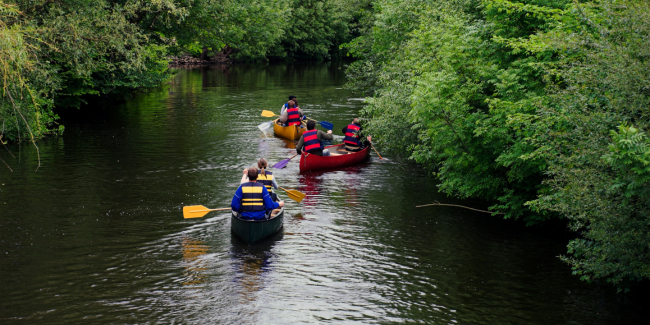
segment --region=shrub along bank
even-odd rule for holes
[[[519,218],[531,226],[552,218],[565,218],[581,236],[569,243],[567,254],[562,257],[584,281],[605,279],[624,291],[633,283],[650,277],[650,143],[646,134],[650,124],[650,35],[650,11],[645,0],[572,1],[556,0],[376,0],[374,22],[363,35],[345,45],[358,60],[348,67],[349,88],[371,96],[364,112],[368,130],[383,147],[428,167],[440,181],[440,190],[453,196],[482,198],[494,203],[490,210],[505,214],[505,218]]]

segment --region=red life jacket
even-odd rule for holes
[[[318,139],[317,133],[318,131],[314,129],[315,130],[311,130],[304,132],[303,136],[304,149],[306,152],[310,153],[315,150],[322,150],[323,148],[322,142]]]
[[[361,146],[361,142],[360,142],[358,133],[360,129],[360,126],[353,124],[351,124],[347,126],[347,127],[345,135],[343,142],[352,146],[357,147]]]
[[[296,125],[300,125],[301,124],[300,115],[298,108],[288,108],[287,111],[288,116],[287,123],[288,126]]]

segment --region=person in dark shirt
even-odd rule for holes
[[[297,154],[301,154],[304,151],[310,154],[313,154],[321,156],[330,156],[329,150],[324,148],[322,140],[332,140],[333,138],[332,131],[328,129],[327,133],[315,129],[315,122],[311,120],[307,122],[307,131],[303,133],[296,147]]]
[[[345,144],[345,149],[350,152],[357,152],[362,150],[370,145],[371,137],[369,136],[366,137],[366,141],[362,142],[361,141],[362,136],[361,135],[362,128],[359,122],[357,117],[352,122],[352,123],[342,129],[342,131],[345,136],[343,141]]]

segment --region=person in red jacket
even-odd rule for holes
[[[343,141],[345,144],[345,150],[352,152],[357,152],[362,150],[370,144],[371,138],[370,136],[366,137],[367,141],[361,142],[361,132],[362,128],[359,123],[356,117],[352,122],[352,123],[342,129],[342,131],[345,136]]]
[[[295,125],[301,125],[302,118],[304,120],[304,115],[301,109],[297,107],[295,101],[288,101],[288,109],[280,116],[279,121],[282,124],[286,126]]]
[[[309,131],[304,132],[296,146],[296,150],[298,154],[301,154],[303,150],[308,153],[317,155],[322,156],[330,156],[329,150],[324,148],[322,140],[332,140],[333,138],[332,131],[328,129],[327,133],[315,129],[316,122],[310,120],[307,124],[307,130]]]

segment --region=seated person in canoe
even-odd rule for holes
[[[280,115],[284,114],[284,113],[288,107],[288,102],[284,104],[283,104],[280,111]],[[296,97],[291,95],[291,96],[288,97],[288,101],[291,101],[296,99]]]
[[[263,184],[256,181],[258,176],[258,168],[252,167],[247,170],[247,175],[250,181],[240,185],[232,199],[231,206],[232,210],[240,213],[244,219],[261,220],[266,219],[267,212],[284,206],[284,201],[274,202],[271,197],[266,188]]]
[[[288,109],[281,115],[279,119],[279,123],[284,126],[289,126],[293,125],[302,126],[302,120],[306,118],[301,109],[297,105],[295,101],[292,100],[288,102]]]
[[[330,153],[328,149],[324,149],[323,140],[332,140],[333,138],[332,131],[328,129],[327,133],[320,130],[315,129],[316,122],[310,120],[307,123],[307,131],[303,133],[296,147],[297,154],[301,154],[303,150],[310,154],[314,154],[320,156],[330,156]]]
[[[359,122],[357,117],[352,122],[352,123],[342,129],[345,136],[343,141],[345,145],[345,149],[350,152],[357,152],[362,150],[370,145],[371,137],[369,136],[365,139],[368,141],[361,142],[361,134],[362,128]]]
[[[268,167],[268,163],[266,159],[262,158],[257,162],[258,170],[258,177],[256,181],[263,184],[266,187],[274,202],[278,201],[277,194],[273,192],[273,188],[277,189],[278,185],[274,177],[272,172],[266,171]],[[248,174],[248,169],[244,169],[242,178],[240,183],[242,184],[248,182],[249,182]]]

